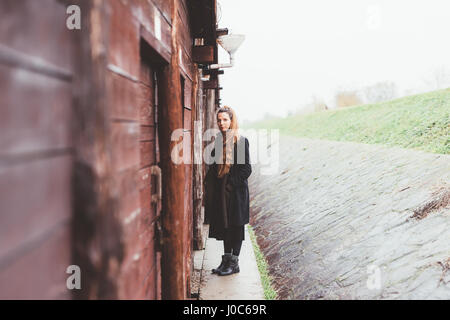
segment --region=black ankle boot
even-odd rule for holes
[[[239,266],[238,264],[239,260],[238,256],[232,255],[231,257],[220,272],[218,274],[221,276],[229,275],[240,272]]]
[[[228,262],[228,261],[231,257],[231,254],[224,254],[226,255],[222,255],[222,261],[221,263],[217,268],[213,269],[212,270],[213,275],[214,273],[219,274],[221,272]]]

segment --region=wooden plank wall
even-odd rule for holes
[[[193,39],[190,32],[189,23],[189,14],[186,0],[179,0],[178,9],[178,13],[180,20],[181,26],[178,33],[179,38],[177,39],[181,52],[179,54],[181,73],[184,78],[184,100],[183,113],[184,123],[183,127],[184,131],[185,150],[189,157],[189,163],[185,167],[185,220],[187,223],[187,227],[185,231],[184,238],[185,247],[184,250],[185,264],[187,268],[185,272],[186,276],[186,281],[187,295],[190,296],[190,286],[191,274],[193,270],[193,208],[193,151],[193,118],[194,113],[192,111],[194,108],[193,84],[194,78],[198,75],[195,71],[196,67],[192,61],[192,53]]]
[[[66,269],[71,263],[70,237],[71,199],[70,181],[71,177],[72,153],[71,129],[72,103],[73,47],[75,43],[72,32],[66,28],[66,6],[55,0],[1,0],[0,5],[0,106],[2,113],[0,120],[0,299],[69,299],[72,293],[66,288]]]
[[[140,32],[142,28],[154,37],[159,33],[155,28],[155,17],[159,20],[161,40],[153,49],[170,48],[171,21],[170,16],[170,2],[162,0],[146,1],[133,0],[133,1],[109,1],[110,13],[110,39],[108,51],[108,74],[107,95],[110,102],[111,114],[113,157],[119,207],[118,215],[123,222],[124,254],[119,278],[118,298],[156,299],[161,297],[160,286],[161,279],[160,264],[160,255],[155,248],[155,208],[149,205],[150,195],[155,192],[155,177],[150,178],[149,167],[156,164],[157,156],[155,149],[156,124],[154,114],[154,106],[152,102],[155,98],[153,75],[154,68],[140,56]],[[190,139],[192,124],[191,112],[193,65],[191,60],[192,40],[189,29],[189,18],[185,1],[180,1],[178,13],[182,22],[178,41],[181,49],[179,53],[181,72],[184,79],[184,126],[186,139]],[[186,169],[185,192],[185,223],[182,234],[186,245],[184,249],[186,282],[189,289],[192,260],[192,212],[193,208],[192,181],[192,165],[187,165]],[[191,143],[187,143],[186,150],[192,159]],[[139,185],[140,189],[132,186]]]
[[[82,141],[74,144],[72,126],[74,115],[73,91],[79,90],[73,85],[73,75],[77,72],[74,61],[77,43],[72,32],[65,28],[67,3],[55,0],[1,0],[0,6],[0,105],[3,112],[0,122],[0,298],[70,299],[72,295],[66,287],[66,268],[73,263],[71,255],[71,238],[71,220],[74,214],[72,201],[73,149],[81,147]],[[108,283],[102,289],[90,288],[89,297],[129,299],[161,299],[161,254],[156,250],[155,237],[156,207],[150,204],[150,196],[156,192],[156,178],[150,175],[150,167],[159,161],[156,135],[154,65],[140,53],[142,34],[146,32],[153,40],[149,44],[166,59],[171,47],[171,15],[170,0],[115,0],[103,2],[105,17],[91,16],[89,22],[97,21],[96,32],[105,32],[99,37],[90,34],[92,54],[100,55],[104,47],[106,55],[104,65],[97,63],[94,68],[102,68],[101,78],[95,80],[102,92],[91,92],[95,98],[107,106],[100,114],[92,113],[92,119],[106,115],[105,130],[92,136],[96,139],[103,134],[101,144],[111,156],[111,172],[99,177],[91,187],[96,193],[103,183],[108,183],[107,192],[92,200],[94,205],[99,201],[110,201],[110,218],[98,217],[87,222],[100,224],[85,226],[101,235],[92,239],[85,258],[93,269],[91,277],[98,277],[105,265],[108,275],[102,275]],[[186,0],[179,0],[178,13],[181,26],[178,39],[180,68],[185,83],[183,113],[185,138],[189,140],[185,147],[192,164],[186,165],[185,194],[185,223],[180,230],[184,240],[185,276],[188,298],[192,261],[193,211],[192,149],[195,91],[196,65],[192,63],[192,41]],[[84,152],[98,155],[97,144],[91,143]],[[116,252],[105,256],[109,261],[102,261],[104,252],[97,252],[98,248]],[[97,161],[93,155],[90,164],[95,168]],[[88,195],[76,193],[77,201]],[[90,182],[76,180],[81,186]],[[35,57],[40,59],[36,69]],[[96,247],[96,241],[105,241]],[[106,222],[114,225],[100,225]]]
[[[202,70],[198,70],[197,76],[194,80],[194,84],[192,92],[194,98],[193,103],[194,108],[193,113],[196,121],[194,129],[193,156],[197,163],[193,163],[193,186],[194,190],[193,195],[193,246],[194,250],[202,250],[205,248],[206,240],[203,230],[204,223],[203,196],[204,193],[203,186],[204,177],[203,172],[204,164],[201,162],[203,154],[203,134],[205,121],[204,120],[205,108],[204,101],[205,97],[201,79]]]

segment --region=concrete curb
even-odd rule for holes
[[[220,276],[210,273],[212,269],[217,267],[220,263],[223,252],[223,241],[218,241],[212,238],[207,238],[205,248],[205,250],[200,250],[195,252],[197,259],[197,266],[199,266],[199,259],[204,251],[201,271],[201,275],[199,295],[199,300],[264,300],[264,292],[251,241],[247,228],[245,226],[245,239],[242,245],[239,261],[240,271],[239,273],[227,276]]]

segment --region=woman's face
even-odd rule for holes
[[[217,123],[219,128],[221,132],[225,132],[230,128],[231,122],[230,118],[227,112],[220,112],[217,117]]]

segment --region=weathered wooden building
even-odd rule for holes
[[[213,125],[213,116],[218,104],[218,71],[206,75],[204,67],[217,61],[217,45],[216,0],[1,0],[0,5],[0,197],[0,299],[20,298],[57,299],[190,299],[190,278],[192,271],[192,251],[203,247],[202,184],[205,165],[192,163],[193,158],[202,154],[201,132]],[[177,141],[171,141],[172,133],[181,127],[184,141],[183,157],[191,159],[191,164],[177,164],[171,161],[171,152]],[[73,274],[65,272],[70,265],[80,266],[81,289],[68,290],[66,281]],[[81,30],[68,28],[66,20],[78,11],[66,11],[71,4],[79,7]],[[200,134],[194,135],[194,121],[199,121]]]

